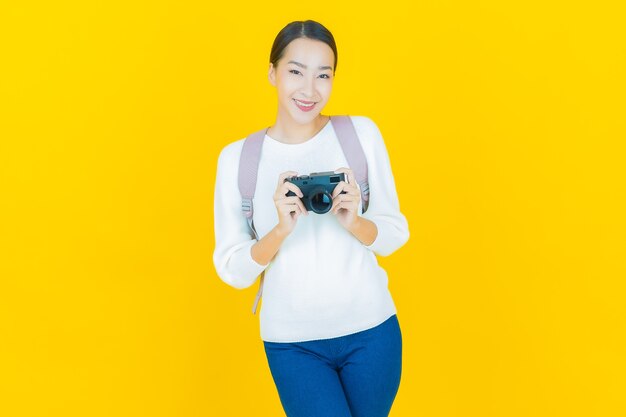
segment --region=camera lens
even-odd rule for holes
[[[318,214],[322,214],[328,212],[332,206],[332,196],[328,193],[324,187],[316,187],[309,195],[310,206],[313,211]]]

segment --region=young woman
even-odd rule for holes
[[[377,263],[376,255],[387,256],[405,244],[409,237],[408,224],[400,209],[387,151],[377,125],[367,116],[350,116],[367,160],[370,193],[368,208],[363,214],[360,189],[347,162],[329,116],[320,114],[330,97],[337,64],[337,51],[333,35],[317,21],[292,21],[278,33],[271,51],[268,78],[277,91],[278,111],[275,124],[267,129],[263,142],[254,201],[253,223],[260,239],[255,239],[241,210],[241,195],[238,188],[238,166],[244,139],[229,144],[221,151],[218,161],[215,194],[215,242],[214,262],[219,278],[235,288],[249,288],[264,271],[263,304],[260,315],[260,330],[270,370],[284,409],[288,417],[380,417],[388,415],[399,387],[402,361],[402,340],[396,309],[387,285],[387,273]],[[332,195],[332,208],[322,215],[307,211],[301,199],[303,192],[287,177],[327,171],[345,174],[346,180],[338,183]],[[287,197],[289,190],[297,195]]]

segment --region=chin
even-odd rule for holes
[[[303,112],[296,108],[297,109],[290,109],[289,112],[294,120],[297,120],[306,123],[311,121],[318,117],[320,113],[320,110],[318,109],[308,112]]]

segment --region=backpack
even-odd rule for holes
[[[257,180],[257,174],[264,138],[269,126],[253,133],[245,138],[243,145],[240,158],[238,176],[238,184],[242,199],[242,211],[248,222],[249,226],[257,240],[260,239],[253,225],[253,201]],[[363,214],[367,209],[369,200],[369,192],[367,162],[365,155],[352,121],[348,115],[337,115],[329,117],[349,166],[353,171],[356,180],[360,188]],[[257,306],[262,294],[264,275],[265,270],[261,274],[259,288],[252,309],[253,314],[256,314]]]

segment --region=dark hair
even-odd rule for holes
[[[275,66],[282,57],[285,49],[291,41],[300,38],[307,38],[324,42],[331,48],[334,53],[335,59],[333,70],[335,73],[337,65],[337,50],[334,38],[330,31],[320,23],[312,20],[294,21],[286,25],[277,35],[273,43],[270,55],[270,62]]]

